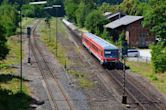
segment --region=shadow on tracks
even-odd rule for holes
[[[40,101],[32,97],[27,94],[26,95],[23,91],[22,93],[20,92],[14,92],[8,89],[5,89],[1,87],[2,86],[1,84],[5,83],[6,84],[13,79],[22,79],[18,76],[17,76],[9,74],[1,74],[0,77],[0,106],[0,110],[31,110],[35,109],[38,105],[41,105],[45,103],[42,101]],[[27,82],[30,80],[23,79],[23,81],[27,81]]]
[[[110,70],[115,70],[113,69],[119,70],[123,70],[123,64],[124,63],[120,62],[118,63],[117,63],[113,65],[103,65],[102,64],[103,68]],[[125,69],[128,70],[126,69],[131,69],[129,67],[125,65]]]
[[[0,83],[7,83],[7,82],[12,80],[13,79],[21,79],[21,77],[15,75],[9,74],[0,74]],[[31,81],[23,78],[22,78],[23,81],[27,82]]]

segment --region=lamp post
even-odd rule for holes
[[[55,8],[56,21],[56,57],[58,54],[57,50],[58,52],[58,44],[57,39],[58,41],[57,37],[58,39],[57,35],[58,37],[57,28],[57,8],[60,8],[62,6],[60,5],[53,5],[53,8]]]

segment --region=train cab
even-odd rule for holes
[[[119,62],[119,50],[117,49],[113,49],[115,50],[104,50],[104,61],[107,62]]]

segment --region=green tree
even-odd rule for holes
[[[149,28],[151,31],[152,32],[158,37],[164,39],[166,38],[166,10],[165,12],[166,8],[166,1],[164,0],[150,0],[149,3],[149,8],[144,15],[145,16],[144,19],[144,26],[149,27]]]
[[[92,1],[81,1],[79,5],[77,10],[76,11],[76,16],[77,24],[81,27],[83,27],[85,23],[86,16],[91,12],[91,10],[95,8],[95,7]]]
[[[125,39],[125,31],[122,31],[119,36],[117,43],[118,46],[121,47],[122,47],[122,43]]]
[[[136,15],[136,14],[138,10],[138,6],[140,2],[138,1],[140,0],[123,0],[123,2],[119,5],[120,11],[121,11],[127,14],[132,15]]]
[[[79,5],[79,6],[76,12],[76,16],[77,24],[81,27],[85,26],[84,25],[85,18],[86,10],[87,7],[86,7],[84,2],[81,2]]]
[[[105,27],[102,35],[103,40],[104,39],[107,39],[109,36],[110,38],[109,33]]]
[[[23,5],[22,10],[23,15],[26,17],[34,17],[35,16],[34,12],[35,10],[34,6],[27,4],[29,5]]]
[[[78,0],[65,0],[64,4],[65,6],[65,11],[68,18],[73,21],[76,22],[76,11],[78,8],[78,4],[81,2]]]
[[[149,28],[152,33],[162,40],[160,42],[155,45],[154,45],[151,47],[152,51],[151,50],[152,57],[152,61],[154,72],[162,72],[166,71],[166,46],[165,42],[163,42],[166,38],[166,10],[166,1],[164,0],[149,0],[148,2],[148,6],[147,4],[146,9],[143,14],[144,14],[144,23],[143,21],[144,26]]]
[[[17,14],[16,8],[15,7],[10,5],[6,3],[2,3],[4,4],[0,5],[0,13],[1,17],[0,15],[0,20],[2,24],[5,29],[6,34],[4,35],[9,36],[15,33],[17,25],[18,25]]]
[[[104,28],[103,27],[105,23],[106,25],[107,21],[100,11],[96,10],[94,10],[89,14],[88,14],[87,18],[86,16],[85,26],[90,32],[95,33],[99,33],[97,31],[99,30],[101,34],[103,32]]]
[[[111,7],[109,3],[105,3],[105,1],[99,8],[98,6],[98,11],[99,9],[102,13],[106,12],[110,12],[111,11]]]
[[[151,52],[152,56],[151,60],[152,59],[153,68],[155,73],[160,72],[165,72],[166,70],[166,47],[164,43],[165,42],[161,42],[156,45],[151,46],[152,51]]]

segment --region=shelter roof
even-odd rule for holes
[[[104,27],[114,29],[123,25],[127,25],[132,23],[141,19],[143,19],[143,16],[133,16],[127,15],[123,17],[112,22],[111,22],[104,26]]]

